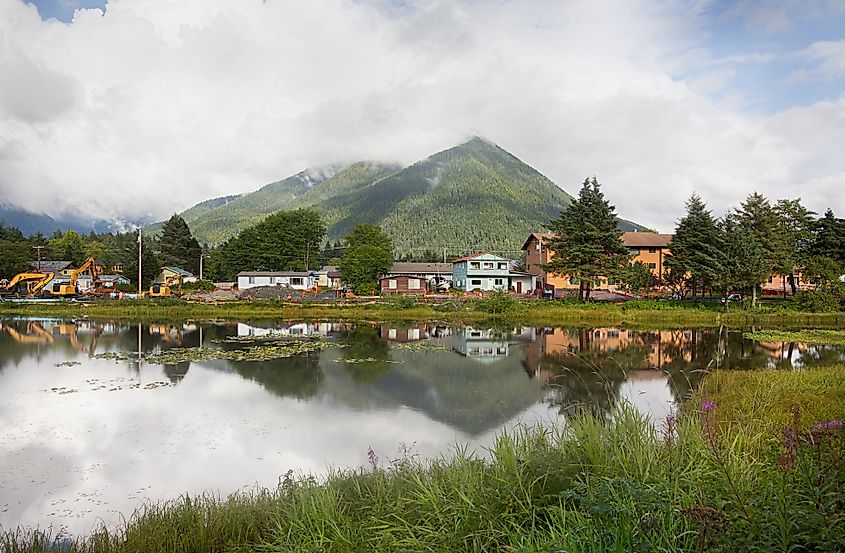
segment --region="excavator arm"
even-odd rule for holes
[[[12,278],[5,287],[0,288],[0,293],[9,293],[13,292],[18,284],[22,282],[29,283],[35,281],[35,284],[29,288],[28,293],[33,293],[39,290],[53,278],[53,273],[46,273],[33,272],[29,273],[19,273]]]

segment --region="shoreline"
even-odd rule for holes
[[[763,307],[753,311],[733,310],[727,313],[708,305],[661,305],[654,302],[640,302],[646,305],[612,304],[568,304],[546,301],[514,302],[493,313],[484,303],[471,301],[456,303],[451,302],[402,304],[381,300],[365,303],[302,303],[254,300],[248,301],[209,303],[191,303],[180,300],[153,301],[147,300],[135,303],[101,300],[89,302],[43,303],[33,304],[0,302],[0,317],[96,318],[140,321],[161,320],[227,320],[268,319],[298,321],[403,322],[408,323],[438,321],[453,324],[509,324],[527,326],[607,326],[678,328],[723,326],[734,328],[762,327],[782,329],[845,329],[845,312],[815,313],[793,311],[782,308]]]

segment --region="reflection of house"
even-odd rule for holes
[[[302,323],[294,324],[281,328],[273,328],[257,327],[238,322],[237,329],[237,335],[242,337],[249,336],[261,337],[266,336],[305,336],[318,335],[322,334],[320,324],[314,323]]]
[[[380,327],[380,337],[385,340],[400,342],[411,342],[426,339],[432,337],[427,324],[422,324],[408,328],[401,328],[384,326]]]
[[[241,290],[261,286],[285,286],[297,290],[309,290],[317,287],[317,277],[315,272],[298,272],[250,271],[243,271],[237,274],[238,280],[238,288]]]
[[[455,289],[466,291],[476,291],[511,290],[517,293],[529,293],[533,291],[536,280],[533,274],[510,270],[514,262],[506,258],[490,253],[479,253],[452,261],[452,282]]]
[[[548,273],[542,268],[542,264],[549,263],[554,256],[554,251],[547,246],[548,241],[555,236],[550,233],[532,233],[521,248],[526,252],[526,270],[537,277],[539,286],[545,286],[559,291],[579,288],[579,281],[566,275],[559,275]],[[669,244],[672,238],[672,234],[659,234],[647,232],[624,232],[621,237],[624,246],[628,248],[631,255],[630,263],[640,261],[650,268],[655,278],[661,278],[665,270],[665,257],[671,255]],[[617,288],[617,283],[612,279],[601,278],[594,285],[596,289],[608,289],[613,290]]]
[[[491,362],[503,357],[507,357],[509,353],[509,342],[506,336],[497,331],[489,329],[477,329],[470,327],[455,329],[452,340],[452,346],[455,351],[466,357],[485,362]]]
[[[635,331],[622,328],[602,328],[575,330],[550,329],[541,330],[535,341],[527,346],[526,352],[528,364],[533,369],[540,366],[540,362],[544,356],[577,355],[590,352],[623,352],[631,348],[639,348],[645,353],[640,368],[656,368],[661,369],[666,365],[680,359],[687,363],[692,362],[692,351],[694,343],[693,330],[643,331]]]

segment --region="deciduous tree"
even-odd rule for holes
[[[378,290],[378,278],[388,271],[393,262],[393,246],[390,238],[379,226],[368,224],[359,224],[354,227],[348,236],[344,239],[345,250],[339,267],[343,281],[350,286],[356,294],[374,294]]]

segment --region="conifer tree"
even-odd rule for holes
[[[543,267],[546,271],[560,275],[566,275],[579,280],[579,300],[583,302],[589,300],[592,283],[599,277],[618,277],[627,264],[630,254],[621,239],[622,231],[618,228],[615,207],[609,204],[600,190],[600,183],[593,177],[584,180],[578,197],[557,219],[549,223],[549,229],[556,235],[548,243],[549,248],[555,252],[554,258]]]
[[[794,200],[779,200],[774,207],[774,211],[777,218],[777,238],[783,242],[783,247],[778,250],[782,253],[777,261],[776,268],[781,275],[788,275],[788,279],[783,280],[783,297],[787,296],[786,286],[788,280],[791,287],[792,294],[796,294],[795,269],[805,265],[809,260],[809,253],[815,222],[814,217],[815,213],[806,209],[798,198]]]
[[[195,274],[199,273],[199,260],[201,253],[201,248],[198,242],[193,236],[187,224],[181,216],[174,214],[169,220],[165,222],[158,242],[159,246],[158,257],[163,266],[175,266],[189,271]]]
[[[698,290],[712,285],[721,270],[724,261],[723,248],[717,223],[704,203],[698,195],[693,194],[686,203],[686,215],[679,220],[672,239],[669,245],[672,255],[666,258],[666,265],[676,275],[689,275],[688,282],[694,299]]]
[[[785,237],[781,235],[777,214],[766,198],[759,193],[755,192],[748,196],[738,209],[728,218],[736,225],[736,229],[746,231],[743,240],[756,243],[752,246],[747,244],[748,249],[755,251],[760,250],[761,254],[758,260],[760,265],[759,270],[746,273],[749,277],[753,275],[760,280],[753,284],[747,283],[750,288],[752,296],[751,308],[756,307],[758,287],[782,264],[786,254]]]

